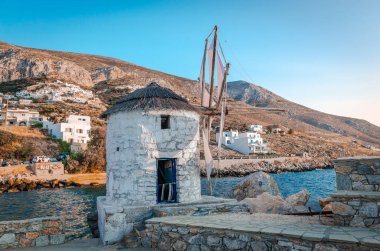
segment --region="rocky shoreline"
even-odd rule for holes
[[[33,180],[25,178],[14,178],[10,177],[8,178],[4,178],[0,180],[0,193],[15,192],[27,191],[45,188],[56,188],[71,187],[75,187],[82,186],[81,184],[74,182],[71,181],[54,179],[50,180]]]
[[[309,158],[304,160],[294,159],[295,160],[289,159],[282,161],[276,161],[272,162],[264,160],[259,162],[251,163],[234,164],[230,166],[221,168],[214,167],[211,177],[238,177],[247,176],[254,172],[261,171],[268,173],[296,172],[300,172],[311,171],[317,169],[332,169],[334,168],[333,164],[331,160],[327,158]],[[206,177],[206,170],[203,166],[200,171],[202,177]]]
[[[258,171],[262,171],[268,173],[297,172],[311,171],[317,169],[330,169],[334,168],[332,163],[329,159],[323,158],[312,158],[302,160],[296,159],[292,160],[292,159],[281,161],[272,161],[272,162],[265,160],[253,163],[240,163],[234,164],[220,168],[215,167],[212,173],[212,177],[240,177],[247,176]],[[45,179],[35,179],[27,177],[20,177],[14,176],[0,177],[0,193],[28,191],[37,189],[48,188],[59,188],[85,186],[96,186],[103,183],[101,180],[90,179],[87,183],[65,179],[68,177]],[[206,170],[202,166],[200,172],[202,177],[206,177]]]

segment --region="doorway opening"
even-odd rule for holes
[[[157,192],[156,190],[157,196],[157,203],[173,203],[177,202],[176,183],[176,163],[175,159],[157,159]]]

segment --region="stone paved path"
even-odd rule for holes
[[[48,246],[44,247],[36,247],[20,249],[14,249],[12,250],[25,251],[79,251],[116,251],[116,250],[120,251],[124,250],[133,251],[149,251],[154,249],[142,248],[126,249],[121,247],[118,245],[114,245],[104,246],[100,243],[99,239],[84,239],[82,240],[77,240],[71,241],[61,245]]]
[[[221,214],[223,215],[195,216],[181,216],[154,218],[149,220],[145,223],[161,223],[180,226],[188,226],[201,227],[225,230],[231,230],[254,233],[260,233],[272,235],[281,235],[281,236],[297,238],[313,241],[331,241],[348,243],[352,244],[356,244],[360,243],[364,245],[374,246],[380,248],[380,229],[372,228],[341,227],[321,225],[317,217],[301,216],[270,215],[268,214]]]

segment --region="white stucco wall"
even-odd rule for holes
[[[88,117],[88,120],[85,122],[82,121],[68,120],[68,122],[60,123],[55,123],[48,121],[43,121],[43,128],[48,130],[49,134],[57,138],[70,143],[71,142],[76,143],[87,144],[90,139],[90,135],[91,127],[90,120],[88,116],[76,116],[79,117]],[[66,132],[66,128],[70,128],[71,132],[67,131]]]
[[[199,200],[201,196],[199,165],[199,151],[198,147],[199,135],[199,116],[196,112],[182,111],[163,111],[152,111],[144,113],[142,111],[126,112],[119,112],[111,114],[108,119],[106,147],[107,167],[107,191],[106,200],[109,202],[133,206],[151,206],[156,204],[156,158],[175,158],[177,166],[177,196],[178,202],[189,202]],[[170,115],[170,129],[161,129],[161,119],[160,115]]]

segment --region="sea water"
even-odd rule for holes
[[[27,192],[9,193],[0,194],[0,221],[9,220],[27,219],[36,217],[55,216],[63,215],[64,216],[81,216],[86,217],[87,215],[96,211],[96,197],[105,195],[105,185],[98,187],[79,187],[55,189],[47,189],[35,190]],[[285,197],[305,189],[309,190],[311,195],[308,204],[315,212],[320,210],[318,203],[319,198],[327,197],[336,190],[335,172],[332,168],[327,170],[317,170],[305,172],[294,173],[290,172],[278,174],[271,174],[277,182],[281,193]],[[245,177],[226,177],[224,178],[213,179],[214,185],[213,196],[223,196],[227,193]],[[202,179],[202,194],[207,195],[209,194],[207,179]]]

